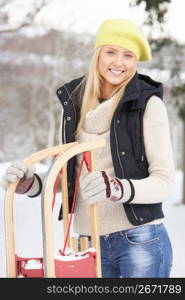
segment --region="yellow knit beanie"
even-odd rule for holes
[[[122,47],[127,49],[133,52],[136,56],[138,61],[147,61],[151,59],[151,50],[147,40],[136,25],[133,23],[125,19],[108,19],[103,22],[100,26],[96,37],[95,47],[97,47],[105,45],[113,45]]]

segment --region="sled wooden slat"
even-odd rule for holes
[[[71,239],[71,244],[72,248],[75,253],[78,252],[78,238],[75,236],[74,235]]]
[[[91,231],[92,243],[92,247],[96,249],[96,271],[97,277],[101,277],[101,259],[99,243],[100,243],[99,238],[99,224],[98,211],[99,205],[97,202],[96,204],[92,204],[90,208],[90,213]]]
[[[101,139],[91,142],[78,144],[71,148],[67,150],[61,155],[58,158],[52,167],[48,176],[45,183],[45,187],[42,198],[43,202],[43,212],[42,216],[43,218],[44,240],[44,246],[43,244],[44,252],[44,272],[45,277],[54,278],[55,276],[54,248],[53,243],[54,239],[53,236],[52,203],[52,198],[53,188],[55,183],[56,177],[59,172],[67,162],[70,159],[74,156],[80,153],[87,151],[91,151],[98,148],[105,146],[105,140]],[[96,261],[97,265],[97,277],[101,277],[101,264],[99,260],[100,256],[100,251],[98,241],[96,237],[92,237],[94,242],[93,242],[97,252],[98,256]],[[92,228],[92,235],[94,236],[94,233],[99,236],[98,228],[97,205],[93,205],[92,210],[92,215],[94,216],[96,225]]]
[[[7,276],[11,278],[12,278],[16,277],[16,273],[15,252],[14,227],[13,218],[13,203],[14,193],[19,180],[18,181],[14,183],[10,183],[7,190],[5,198],[5,226],[6,238],[7,266]],[[60,153],[62,153],[71,147],[78,144],[75,142],[71,143],[48,148],[37,152],[31,155],[27,158],[24,160],[24,164],[27,166],[37,163],[43,160],[49,156],[55,156],[59,154]]]
[[[100,251],[99,228],[99,218],[98,216],[99,204],[97,203],[90,205],[89,209],[90,211],[90,217],[91,233],[92,243],[92,247],[96,249],[96,271],[97,277],[101,277],[101,258]],[[93,150],[91,153],[91,171],[95,171],[95,156]]]
[[[86,237],[80,237],[80,250],[83,251],[87,250],[89,246],[88,243],[88,238]]]

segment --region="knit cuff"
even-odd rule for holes
[[[109,179],[105,171],[101,171],[102,175],[103,176],[106,187],[106,196],[108,199],[111,195],[111,189]]]
[[[130,190],[131,192],[130,198],[124,203],[129,203],[134,199],[135,195],[135,189],[133,184],[131,180],[129,179],[125,179],[129,182],[130,186]]]
[[[122,203],[126,204],[130,203],[133,199],[135,195],[135,192],[134,187],[132,183],[129,179],[118,179],[121,183],[123,186],[124,190],[124,194],[122,198],[123,199],[121,199],[115,202],[118,203]]]
[[[40,196],[40,194],[42,190],[42,182],[39,176],[35,173],[34,174],[34,181],[32,186],[27,193],[27,196],[31,198],[37,197],[39,194]]]
[[[32,186],[34,182],[34,176],[33,176],[29,178],[24,177],[22,178],[21,178],[16,188],[15,193],[20,194],[24,194],[28,192]]]
[[[110,180],[105,171],[101,171],[102,175],[103,176],[106,187],[106,197],[112,201],[116,201],[117,202],[122,199],[123,199],[124,193],[124,187],[122,183],[119,179],[115,177]],[[118,184],[117,188],[119,189],[120,187],[120,194],[121,194],[119,198],[119,199],[112,196],[111,193],[111,187],[110,185],[115,183],[117,186]],[[119,188],[118,187],[119,185]]]
[[[122,183],[118,178],[114,178],[117,182],[120,187],[121,193],[121,195],[119,199],[118,200],[118,201],[122,199],[124,196],[124,188]]]

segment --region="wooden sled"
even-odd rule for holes
[[[42,198],[42,217],[43,239],[43,258],[39,258],[43,265],[44,277],[48,277],[52,278],[56,277],[56,261],[54,256],[53,233],[52,207],[53,191],[57,176],[62,169],[61,181],[62,193],[63,221],[64,233],[66,233],[69,220],[68,195],[67,178],[67,163],[69,159],[78,154],[90,151],[91,159],[91,171],[95,171],[94,155],[93,150],[105,146],[105,140],[98,140],[92,142],[79,144],[75,142],[46,149],[36,153],[24,160],[24,164],[27,166],[37,163],[49,156],[55,156],[56,160],[52,166],[47,177],[46,178],[41,198]],[[19,267],[21,263],[21,258],[16,258],[13,221],[13,202],[14,194],[18,182],[9,184],[5,199],[5,220],[6,242],[7,264],[7,277],[13,278],[17,277],[17,260],[19,260]],[[96,254],[96,277],[101,277],[101,265],[100,254],[99,235],[98,212],[98,203],[90,205],[90,217],[91,231],[92,247],[95,248]],[[83,248],[87,247],[87,241],[82,239]],[[72,240],[68,242],[68,246],[75,241],[72,237]]]

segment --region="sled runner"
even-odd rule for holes
[[[101,267],[100,254],[99,235],[98,212],[98,203],[89,206],[90,214],[91,234],[92,248],[88,249],[87,238],[81,238],[80,243],[82,246],[81,252],[76,252],[71,255],[65,253],[67,247],[71,247],[77,251],[77,240],[73,237],[70,238],[70,227],[75,204],[78,182],[80,175],[80,170],[79,172],[76,184],[72,210],[69,215],[68,199],[67,168],[67,161],[78,154],[82,153],[82,158],[81,167],[84,162],[89,172],[95,170],[94,155],[93,150],[105,146],[105,140],[98,140],[92,142],[79,144],[75,142],[59,146],[49,148],[35,153],[23,161],[26,166],[34,164],[50,156],[54,156],[55,160],[46,177],[44,183],[41,197],[42,203],[42,218],[43,240],[43,257],[35,258],[24,258],[16,256],[15,251],[15,247],[13,221],[13,198],[18,182],[9,184],[6,195],[5,202],[5,219],[7,262],[7,276],[10,277],[94,277],[101,277]],[[53,235],[53,218],[52,214],[53,202],[53,190],[56,194],[56,183],[59,179],[59,175],[61,178],[62,198],[63,218],[64,233],[65,239],[63,250],[60,250],[58,255],[54,254]]]

